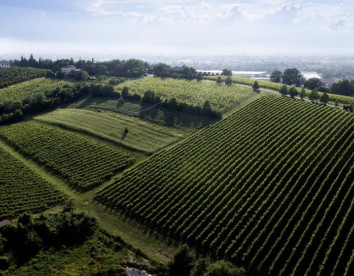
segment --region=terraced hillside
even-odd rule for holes
[[[54,206],[63,202],[65,198],[65,196],[34,172],[0,148],[0,220],[7,218],[13,218],[24,212],[40,212],[51,206]]]
[[[115,173],[131,165],[135,160],[118,148],[96,140],[74,133],[31,121],[29,122],[13,124],[9,126],[4,126],[0,128],[0,136],[16,149],[20,151],[61,176],[71,185],[77,189],[81,190],[85,190],[101,184]]]
[[[157,231],[175,239],[185,241],[205,252],[211,252],[221,258],[226,258],[253,271],[273,275],[349,275],[353,271],[354,189],[353,177],[354,157],[354,115],[339,110],[276,96],[266,96],[255,101],[218,123],[197,133],[174,147],[162,151],[117,178],[115,182],[96,194],[96,200],[111,208],[124,213]]]

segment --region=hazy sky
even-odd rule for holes
[[[354,0],[320,0],[306,1],[270,0],[224,0],[202,1],[190,0],[186,1],[162,0],[145,1],[141,0],[0,0],[0,59],[4,57],[17,57],[21,54],[27,55],[31,53],[43,56],[62,56],[108,58],[123,55],[161,55],[165,54],[194,55],[220,54],[225,55],[283,55],[334,54],[339,55],[354,54]]]

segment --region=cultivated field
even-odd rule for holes
[[[354,97],[339,95],[328,93],[329,97],[330,97],[330,101],[338,101],[338,103],[350,104],[354,104]],[[271,82],[269,81],[257,80],[258,83],[261,88],[269,89],[278,91],[283,85],[284,84]],[[253,79],[236,76],[232,76],[232,82],[235,83],[241,84],[248,85],[252,86],[255,80]],[[216,80],[219,76],[207,76],[206,79],[212,80]],[[311,91],[312,90],[306,90],[307,95],[309,95]],[[302,88],[297,88],[298,92],[300,92]],[[319,92],[318,93],[321,97],[322,93],[323,92]],[[221,76],[224,81],[226,77],[222,76]],[[288,89],[292,86],[287,85]]]
[[[45,78],[36,79],[17,84],[1,89],[0,90],[0,102],[12,101],[14,102],[18,101],[21,102],[24,98],[29,97],[33,97],[37,95],[44,95],[46,91],[51,91],[57,88],[57,87],[61,88],[70,87],[75,84],[71,82],[63,81],[53,80]]]
[[[45,69],[34,68],[18,67],[12,67],[9,69],[4,69],[0,68],[0,88],[2,88],[10,85],[29,80],[36,78],[43,77],[46,75],[47,70]]]
[[[136,94],[143,96],[146,91],[152,91],[163,100],[175,98],[178,103],[185,103],[188,105],[203,107],[205,101],[210,101],[211,109],[223,113],[227,113],[247,99],[255,95],[251,88],[221,85],[219,85],[214,82],[205,81],[199,82],[193,80],[187,81],[189,80],[172,79],[170,78],[164,79],[153,77],[146,77],[141,79],[125,82],[115,87],[115,90],[119,92],[125,87],[129,87],[129,94]]]
[[[6,152],[0,147],[0,220],[8,218],[16,218],[18,214],[25,212],[40,212],[52,206],[58,205],[64,201],[65,196],[42,178],[19,161]]]
[[[85,190],[101,184],[115,173],[124,169],[131,165],[135,161],[130,156],[117,148],[91,138],[88,138],[72,132],[34,122],[25,122],[2,127],[0,129],[0,136],[4,138],[7,142],[20,151],[59,175],[67,181],[70,185],[79,190]]]
[[[173,129],[146,122],[134,117],[130,117],[107,111],[96,111],[81,109],[58,109],[49,113],[35,117],[35,120],[71,129],[82,132],[117,143],[132,150],[137,150],[148,154],[153,152],[179,140],[184,134]],[[127,126],[128,132],[124,131]]]
[[[187,242],[202,251],[228,259],[239,265],[244,265],[248,270],[273,275],[331,275],[348,275],[353,271],[354,189],[353,181],[354,147],[354,115],[343,111],[276,96],[265,96],[244,107],[221,122],[202,130],[174,147],[163,150],[146,161],[119,176],[115,182],[96,194],[96,200],[115,210],[119,211],[157,231],[174,239]]]

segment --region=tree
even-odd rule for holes
[[[283,82],[284,84],[293,85],[297,86],[298,87],[304,84],[305,83],[305,79],[304,77],[297,68],[291,68],[285,70],[282,76]]]
[[[286,96],[288,94],[288,90],[286,85],[284,85],[280,88],[279,92],[282,96]]]
[[[319,97],[318,93],[316,89],[312,90],[308,97],[311,101],[312,103],[318,100],[319,98]]]
[[[190,275],[190,273],[193,267],[194,258],[188,246],[184,245],[183,245],[175,255],[172,261],[169,265],[169,275],[172,276],[180,276],[184,275],[186,276]]]
[[[227,85],[231,85],[232,83],[232,81],[231,76],[227,76],[225,80],[225,84]]]
[[[126,87],[123,87],[121,94],[123,98],[125,98],[129,96],[129,88],[125,86]]]
[[[158,77],[164,78],[166,77],[170,77],[172,72],[172,68],[168,65],[163,63],[159,63],[155,65],[154,64],[153,73],[154,75]]]
[[[210,265],[209,266],[205,274],[203,275],[208,276],[244,276],[246,273],[244,269],[242,268],[235,267],[234,265],[229,262],[223,261],[219,261]]]
[[[194,266],[192,270],[190,275],[193,276],[199,276],[204,275],[207,270],[207,269],[210,264],[209,260],[205,258],[201,258],[196,261]]]
[[[255,92],[259,93],[260,91],[260,87],[257,80],[253,83],[252,87],[254,92]]]
[[[282,72],[278,70],[274,70],[271,74],[270,76],[270,80],[271,82],[280,83],[282,78]]]
[[[299,94],[297,90],[293,85],[289,90],[288,92],[291,98],[293,98],[293,99]]]
[[[232,76],[232,71],[228,69],[223,69],[222,73],[220,74],[223,75],[228,76]]]
[[[322,86],[322,83],[320,79],[318,78],[311,78],[307,80],[304,85],[305,87],[311,90],[316,89],[317,89]]]
[[[196,76],[196,78],[198,82],[202,81],[202,79],[203,77],[201,72],[198,72]]]
[[[331,92],[335,94],[337,94],[349,96],[354,96],[354,81],[349,82],[349,80],[345,79],[340,81],[339,81],[332,84],[331,87]]]
[[[222,78],[219,76],[216,80],[217,85],[218,84],[221,84],[222,82]]]
[[[299,94],[299,95],[302,101],[306,96],[307,95],[304,87],[303,86]]]
[[[320,98],[320,102],[322,102],[325,106],[326,104],[330,99],[327,93],[325,91]]]

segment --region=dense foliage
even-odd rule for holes
[[[154,76],[164,78],[179,78],[191,80],[196,78],[197,76],[197,71],[192,67],[188,67],[184,65],[181,67],[172,67],[166,64],[162,63],[158,63],[153,66],[153,72]]]
[[[336,94],[350,96],[354,97],[354,80],[349,81],[349,80],[344,79],[344,80],[339,81],[332,84],[331,87],[331,93]]]
[[[214,82],[204,81],[200,82],[193,80],[192,81],[168,78],[164,79],[152,77],[147,77],[142,79],[125,82],[115,87],[116,91],[121,92],[124,87],[129,87],[129,94],[137,94],[143,97],[148,90],[151,93],[150,100],[154,94],[153,102],[157,102],[156,98],[166,101],[168,107],[191,109],[195,108],[202,112],[207,100],[210,104],[211,110],[217,113],[225,113],[230,111],[245,100],[255,95],[250,88],[238,87],[234,86],[218,85]],[[199,113],[192,110],[191,113]]]
[[[238,266],[245,266],[248,270],[262,273],[292,275],[327,275],[331,273],[343,275],[346,269],[353,266],[352,254],[354,198],[353,171],[354,151],[354,115],[343,111],[294,100],[286,97],[266,96],[255,101],[218,123],[197,133],[174,147],[164,150],[118,177],[113,184],[98,192],[95,199],[111,208],[121,212],[149,227],[174,239],[185,241],[199,250],[212,253],[216,257],[229,259]]]
[[[27,211],[36,212],[42,211],[49,207],[62,203],[64,199],[64,195],[54,188],[46,181],[23,164],[4,151],[0,147],[0,220],[7,218],[14,219],[17,215]]]
[[[0,88],[1,88],[14,84],[33,79],[41,77],[45,77],[47,70],[35,68],[28,68],[14,67],[10,67],[12,68],[4,69],[0,68]]]
[[[126,168],[135,161],[125,153],[115,147],[111,146],[99,141],[53,127],[34,122],[26,122],[11,125],[0,128],[0,135],[10,143],[14,147],[60,175],[71,185],[79,190],[85,190],[101,184],[115,173]]]
[[[60,105],[58,104],[69,102],[88,92],[88,86],[77,84],[71,82],[51,80],[49,79],[40,78],[40,79],[33,80],[11,86],[0,90],[0,124],[7,124],[21,120],[24,114],[31,113],[36,113]]]

